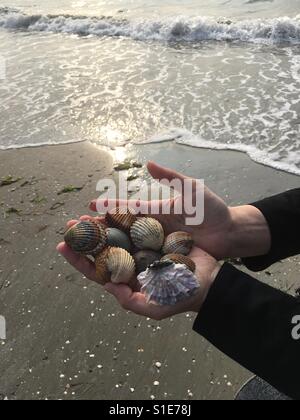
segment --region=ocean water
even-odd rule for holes
[[[245,151],[253,160],[300,175],[300,0],[165,0],[38,0],[2,0],[0,8],[0,149],[74,142],[88,140],[111,148],[139,143],[166,142],[166,148],[170,148],[174,142],[194,147],[207,147]]]

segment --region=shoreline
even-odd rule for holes
[[[116,400],[149,399],[153,396],[157,399],[212,399],[231,400],[244,382],[252,375],[223,355],[203,339],[192,332],[193,314],[184,314],[159,323],[125,313],[99,286],[88,281],[66,264],[56,253],[55,246],[62,238],[66,221],[86,213],[89,201],[95,197],[97,180],[114,176],[112,156],[100,148],[86,141],[72,144],[0,151],[1,168],[0,178],[12,175],[15,179],[23,178],[10,185],[0,187],[1,200],[0,265],[0,312],[7,320],[7,340],[0,343],[0,399],[112,399]],[[174,144],[172,148],[165,143],[130,147],[122,156],[143,163],[150,159],[195,177],[204,178],[207,185],[232,205],[248,202],[292,188],[299,187],[299,177],[254,162],[242,152],[220,151],[195,148]],[[299,258],[295,257],[279,263],[254,276],[291,294],[299,286]],[[65,193],[60,192],[70,184],[78,189]],[[162,363],[159,370],[154,364],[158,362]],[[6,213],[13,208],[19,211]]]
[[[126,149],[127,146],[140,148],[143,147],[150,147],[153,145],[159,145],[170,144],[176,146],[176,145],[188,148],[199,150],[206,150],[215,152],[219,152],[240,153],[245,155],[254,163],[278,171],[291,175],[300,177],[300,169],[298,174],[297,170],[287,169],[284,168],[285,164],[279,161],[277,167],[275,163],[271,164],[255,158],[251,153],[257,152],[257,149],[249,147],[249,150],[244,150],[228,146],[216,145],[215,147],[208,145],[207,146],[203,145],[199,146],[191,145],[187,145],[182,143],[178,143],[173,140],[164,140],[155,142],[145,143],[132,143],[127,145],[121,146],[116,146],[115,148],[111,149],[107,146],[102,145],[91,142],[88,140],[79,140],[77,141],[69,141],[71,142],[52,144],[54,143],[46,144],[36,144],[38,145],[31,144],[24,146],[4,148],[0,147],[0,153],[3,152],[32,149],[36,149],[48,147],[52,148],[53,147],[70,146],[78,144],[88,144],[96,148],[101,151],[109,153],[113,155],[115,149],[122,148]],[[253,149],[253,152],[250,151]]]

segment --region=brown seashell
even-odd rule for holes
[[[154,251],[148,250],[142,250],[133,255],[134,261],[135,261],[136,269],[137,274],[139,274],[147,269],[150,265],[154,263],[155,261],[160,260],[161,256],[160,254]]]
[[[164,261],[169,260],[174,262],[177,264],[184,264],[190,271],[195,272],[196,270],[196,265],[194,261],[188,257],[181,254],[168,254],[163,257],[162,257],[161,261]]]
[[[107,255],[110,248],[106,248],[102,253],[97,255],[95,259],[96,272],[97,280],[99,283],[103,285],[110,281],[110,273],[107,267],[106,261],[107,259]]]
[[[131,255],[125,250],[121,248],[112,247],[107,251],[106,261],[106,265],[111,277],[111,282],[116,284],[123,283],[127,284],[134,278],[135,274],[135,264],[133,259]]]
[[[66,243],[74,252],[82,254],[88,254],[92,255],[100,252],[106,245],[107,238],[104,226],[99,223],[94,222],[90,221],[81,221],[75,225],[70,228],[65,234],[64,239]]]
[[[160,251],[162,247],[164,240],[164,233],[163,229],[161,225],[157,220],[152,218],[142,217],[137,220],[131,227],[130,232],[131,238],[135,246],[139,249],[149,249],[155,251]]]
[[[109,227],[113,227],[121,230],[125,232],[129,232],[131,227],[133,224],[137,219],[134,210],[131,209],[127,207],[118,207],[106,213],[105,220]]]
[[[177,254],[188,255],[190,252],[193,246],[194,242],[191,234],[190,234],[186,232],[174,232],[167,236],[165,240],[162,251],[163,251],[163,254]]]

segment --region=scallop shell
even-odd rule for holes
[[[146,297],[148,303],[151,302],[161,305],[174,305],[181,301],[194,295],[200,286],[198,279],[184,264],[176,264],[169,261],[163,261],[158,264],[151,266],[145,271],[138,275],[138,280],[141,285],[141,291]]]
[[[160,254],[154,251],[148,250],[142,250],[133,255],[134,260],[136,265],[136,271],[138,274],[146,270],[150,265],[154,263],[154,261],[160,260],[161,256]]]
[[[129,252],[131,251],[132,245],[131,247],[131,242],[129,238],[125,233],[120,230],[116,228],[108,228],[107,230],[106,228],[107,240],[107,245],[111,247],[117,247],[122,248]]]
[[[139,249],[149,249],[155,251],[160,251],[162,247],[164,239],[164,233],[163,229],[161,225],[156,219],[143,217],[137,220],[132,226],[130,232],[132,240],[135,246]]]
[[[97,255],[95,259],[96,274],[97,280],[99,283],[103,285],[110,281],[110,273],[107,267],[106,261],[107,259],[107,254],[110,248],[106,248],[102,253]]]
[[[111,247],[107,253],[106,260],[106,264],[107,268],[110,273],[111,277],[111,282],[116,283],[123,283],[128,284],[132,280],[135,275],[135,264],[133,259],[131,255],[125,250],[121,248]]]
[[[81,221],[69,229],[66,233],[64,239],[66,243],[74,252],[82,254],[89,254],[91,255],[99,253],[106,245],[106,241],[107,241],[105,229],[101,224],[95,222],[89,221]]]
[[[193,246],[194,242],[191,234],[190,234],[186,232],[174,232],[167,236],[164,243],[162,251],[163,251],[163,254],[177,254],[188,255],[190,252]]]
[[[184,264],[190,271],[195,272],[196,268],[196,265],[194,261],[188,257],[180,254],[168,254],[163,257],[162,257],[161,261],[169,260],[174,262],[177,264]]]
[[[116,228],[121,230],[125,232],[129,232],[131,227],[133,224],[137,219],[134,210],[131,209],[127,207],[118,207],[106,213],[105,219],[108,226]]]

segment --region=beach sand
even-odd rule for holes
[[[96,196],[96,183],[99,179],[113,175],[113,160],[107,153],[88,143],[70,145],[6,151],[0,151],[0,178],[10,175],[23,178],[12,185],[0,187],[1,219],[0,242],[0,315],[5,316],[7,324],[7,340],[0,343],[0,399],[196,399],[233,399],[238,390],[251,374],[229,359],[192,331],[194,314],[184,314],[159,323],[126,313],[99,286],[88,281],[64,262],[54,248],[62,239],[66,220],[86,214],[89,201]],[[242,153],[203,150],[165,143],[131,148],[131,154],[135,159],[144,162],[145,156],[199,178],[204,178],[207,185],[222,196],[230,204],[238,204],[252,201],[299,185],[299,178],[255,163]],[[291,258],[256,276],[262,280],[291,293],[299,287],[299,258]],[[58,195],[69,184],[81,189]],[[158,361],[162,367],[155,367]]]

